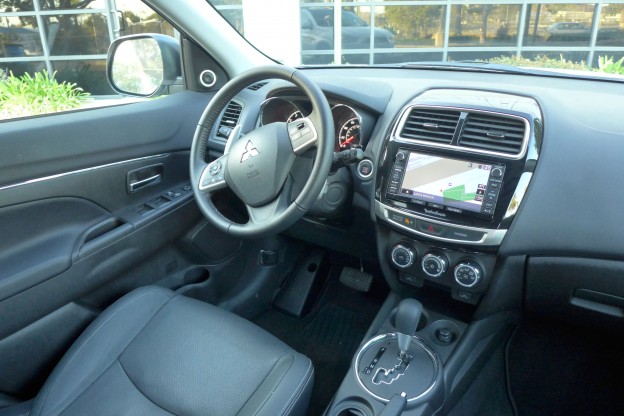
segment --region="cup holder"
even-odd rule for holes
[[[336,416],[367,416],[366,414],[359,409],[355,408],[346,408],[337,413],[336,412]]]
[[[353,397],[345,400],[337,404],[332,410],[329,414],[332,416],[374,416],[374,412],[369,404],[363,399],[358,397],[357,398]]]

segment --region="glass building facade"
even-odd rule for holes
[[[586,63],[595,67],[599,56],[609,56],[618,59],[624,55],[624,2],[594,2],[565,0],[544,2],[509,0],[496,1],[460,0],[401,0],[395,1],[366,1],[302,2],[301,7],[317,13],[323,9],[330,11],[337,7],[342,8],[342,62],[380,64],[420,61],[437,61],[484,60],[502,56],[513,56],[529,58],[544,56]],[[356,33],[345,20],[355,14],[365,25],[369,32],[359,44],[366,46],[354,48],[355,43],[348,38]],[[327,60],[335,61],[334,49],[326,50],[322,47],[308,48],[302,49],[302,61]],[[381,45],[379,40],[387,36],[386,31],[392,34],[392,44]]]
[[[151,32],[173,35],[173,28],[152,10],[139,0],[0,0],[0,69],[18,75],[46,70],[50,73],[56,73],[57,79],[74,83],[94,95],[109,95],[113,93],[105,77],[105,63],[108,47],[112,39],[129,34]]]
[[[597,65],[599,57],[607,56],[618,59],[624,55],[624,1],[594,2],[568,0],[544,2],[505,0],[496,2],[481,0],[423,0],[363,1],[301,1],[301,64],[333,63],[339,59],[342,63],[385,64],[420,61],[484,60],[502,56],[521,56],[527,58],[546,56]],[[94,95],[113,94],[105,78],[106,53],[111,40],[127,34],[153,32],[174,35],[174,28],[138,0],[0,0],[0,68],[18,75],[45,70],[56,73],[57,79],[73,82]],[[237,30],[244,34],[245,26],[241,0],[212,0],[219,10]],[[338,23],[335,16],[342,16]]]

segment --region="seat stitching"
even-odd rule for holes
[[[311,381],[313,380],[314,373],[314,369],[312,368],[306,382],[302,389],[300,389],[298,394],[296,398],[292,401],[289,407],[286,411],[286,415],[290,414],[290,413],[297,403],[297,402],[303,393],[305,392],[306,388],[310,382]]]
[[[291,401],[293,400],[294,396],[298,393],[300,388],[304,382],[305,380],[306,382],[304,388],[309,383],[309,379],[308,374],[309,373],[311,368],[312,368],[312,363],[313,362],[309,361],[308,366],[304,375],[304,376],[296,388],[293,392],[283,408],[282,409],[279,414],[283,415],[285,410],[290,407]]]
[[[249,401],[256,393],[266,378],[276,366],[280,359],[286,355],[292,355],[294,358],[294,354],[292,352],[288,352],[277,358],[274,364],[266,373],[263,378],[261,383],[257,386],[253,393],[252,393],[238,410],[236,414],[237,416],[240,412],[245,406]],[[266,403],[266,399],[263,404]]]
[[[115,364],[114,360],[94,381],[85,388],[71,401],[69,405],[62,409],[59,413],[60,414],[67,409],[70,405],[76,401],[94,384],[102,377],[103,377],[106,372]]]
[[[301,396],[306,389],[306,388],[312,379],[313,380],[314,369],[312,367],[310,373],[306,372],[307,378],[304,374],[304,380],[307,380],[302,388],[298,390],[296,397],[289,403],[287,403],[287,407],[285,410],[283,409],[284,413],[282,413],[288,415],[294,407]]]
[[[124,373],[133,386],[137,389],[138,392],[142,395],[150,402],[162,410],[170,414],[175,416],[175,414],[166,409],[155,402],[142,391],[130,376],[120,360],[117,360]]]
[[[78,354],[92,338],[96,332],[96,330],[100,328],[119,313],[133,301],[152,292],[160,292],[160,290],[153,289],[155,290],[146,290],[127,298],[124,304],[114,313],[109,316],[90,330],[90,334],[88,336],[82,343],[75,352],[72,352],[72,357]],[[42,403],[38,408],[42,409],[37,413],[41,415],[41,411],[44,407],[53,389],[56,385],[61,375],[68,365],[70,360],[68,359],[59,370],[56,379],[48,389]],[[165,305],[176,296],[171,296],[168,301],[163,304],[137,334],[130,340],[129,345],[161,309]],[[82,393],[82,392],[73,400],[75,401]],[[123,353],[124,349],[118,356],[118,357]],[[94,380],[89,386],[95,382]],[[107,368],[110,368],[110,364]],[[111,365],[115,362],[113,361]],[[83,392],[87,389],[85,388]]]

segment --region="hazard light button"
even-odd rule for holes
[[[447,231],[447,227],[432,223],[424,221],[418,221],[417,225],[417,229],[421,232],[429,235],[438,236],[443,235]]]

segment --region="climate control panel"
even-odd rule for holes
[[[415,240],[408,240],[397,235],[395,241],[389,248],[388,252],[390,263],[397,272],[399,281],[406,286],[420,287],[429,282],[451,288],[452,297],[461,301],[476,304],[487,288],[496,259],[494,254],[468,252],[432,246]]]

